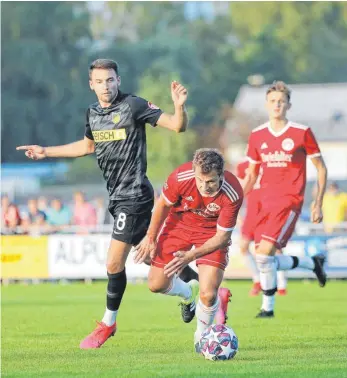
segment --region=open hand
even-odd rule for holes
[[[134,247],[135,251],[134,262],[139,264],[144,262],[148,256],[150,256],[152,260],[155,256],[156,254],[156,241],[152,238],[147,235],[146,235],[138,245]]]
[[[171,84],[171,91],[172,99],[175,105],[182,106],[184,105],[187,99],[188,93],[187,89],[181,84],[179,82],[175,81],[174,80]]]
[[[174,255],[174,259],[164,267],[164,273],[167,277],[171,277],[175,274],[179,275],[182,271],[193,259],[190,253],[186,251],[179,251],[172,254]]]

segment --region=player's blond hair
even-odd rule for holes
[[[270,93],[273,92],[281,92],[285,94],[287,98],[288,102],[290,102],[291,92],[291,91],[286,84],[282,81],[274,81],[271,86],[267,89],[266,96]]]
[[[193,167],[199,166],[203,174],[207,174],[214,170],[220,175],[224,172],[224,159],[221,153],[217,149],[207,148],[203,148],[196,150],[193,160]]]

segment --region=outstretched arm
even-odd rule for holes
[[[85,139],[64,145],[49,147],[44,147],[36,145],[28,145],[20,146],[15,149],[20,150],[25,150],[25,155],[29,158],[35,160],[40,160],[48,157],[61,158],[71,158],[84,156],[93,153],[95,149],[94,141],[86,137],[83,138]]]

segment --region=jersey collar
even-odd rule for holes
[[[267,127],[269,131],[273,136],[278,137],[282,135],[289,129],[290,125],[290,121],[288,121],[285,127],[281,130],[277,132],[272,129],[271,127],[271,123],[269,122],[268,121]]]

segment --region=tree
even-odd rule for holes
[[[258,69],[258,73],[265,74],[266,77],[285,78],[292,82],[307,82],[342,81],[347,79],[345,66],[344,62],[347,58],[346,40],[347,34],[347,4],[342,2],[270,2],[248,3],[237,2],[231,4],[230,8],[232,24],[235,33],[241,45],[237,50],[237,59],[244,64],[250,64],[251,69]],[[264,67],[257,62],[265,62]],[[272,66],[267,63],[272,62]]]
[[[88,25],[88,14],[85,10],[84,3],[52,2],[7,2],[2,5],[2,73],[1,78],[2,94],[2,143],[3,161],[20,161],[26,159],[24,155],[14,151],[17,144],[40,144],[47,145],[67,143],[77,139],[83,137],[83,125],[85,117],[85,111],[88,104],[87,85],[87,57],[84,50],[80,45],[89,36]]]

